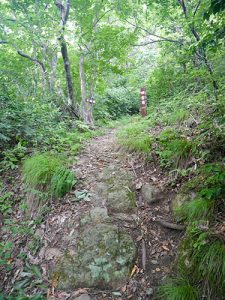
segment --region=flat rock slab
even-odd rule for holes
[[[109,221],[109,219],[108,212],[106,207],[97,207],[97,206],[87,211],[82,217],[81,215],[80,224],[82,226],[89,224],[94,224],[101,223]]]
[[[130,173],[120,169],[115,165],[111,165],[105,169],[99,176],[100,181],[96,186],[96,190],[95,192],[100,198],[105,199],[105,203],[108,209],[109,213],[113,212],[114,213],[131,213],[135,211],[136,205],[136,197],[133,188],[132,177]]]
[[[88,288],[116,289],[126,282],[136,256],[136,247],[130,235],[120,230],[117,226],[108,224],[96,224],[91,226],[86,226],[80,236],[76,251],[72,254],[70,253],[66,253],[60,258],[53,276],[58,276],[58,287],[64,290],[68,290],[85,287]]]

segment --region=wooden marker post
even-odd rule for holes
[[[140,103],[140,113],[142,117],[148,116],[147,115],[147,99],[146,90],[145,88],[141,88],[141,92],[140,94],[141,98]]]

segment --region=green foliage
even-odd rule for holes
[[[209,240],[210,236],[211,235],[204,232],[199,227],[192,227],[189,233],[182,242],[180,249],[180,254],[178,257],[178,268],[179,272],[185,276],[189,275],[195,283],[198,282],[201,286],[205,288],[205,294],[212,295],[217,295],[217,297],[223,296],[225,289],[225,283],[224,279],[225,271],[225,254],[224,245],[221,241],[213,239],[214,240]]]
[[[168,283],[161,286],[158,293],[159,299],[166,300],[198,300],[199,298],[199,294],[198,290],[194,287],[185,279],[174,279],[169,282]]]
[[[47,298],[45,297],[40,293],[36,294],[37,295],[32,295],[30,296],[25,294],[23,290],[20,290],[19,293],[13,293],[10,295],[5,295],[0,293],[0,300],[43,300]]]
[[[138,91],[133,88],[127,81],[126,77],[119,74],[116,75],[111,73],[107,74],[109,81],[111,81],[105,90],[103,95],[99,95],[94,112],[96,119],[102,119],[107,121],[110,119],[115,120],[120,118],[125,115],[132,115],[138,113],[139,105],[139,96]]]
[[[64,166],[66,163],[65,158],[49,153],[42,154],[38,154],[34,155],[26,160],[25,160],[23,168],[23,174],[26,184],[34,188],[41,190],[45,190],[49,191],[53,197],[60,197],[64,196],[67,192],[71,190],[72,187],[76,182],[74,174]]]
[[[6,192],[2,194],[2,191],[0,194],[0,212],[3,214],[8,214],[12,212],[12,207],[13,203],[12,200],[12,196],[15,195],[11,192]]]
[[[25,157],[27,151],[27,147],[22,146],[21,142],[19,142],[14,148],[10,148],[6,150],[2,151],[2,156],[3,154],[4,159],[0,164],[0,165],[2,168],[2,170],[7,170],[11,169],[12,170],[18,168],[18,164],[21,160],[21,159]]]
[[[179,136],[179,133],[172,129],[164,129],[166,130],[162,131],[158,138],[160,147],[156,152],[159,156],[161,165],[165,167],[174,168],[182,167],[189,158],[194,148],[194,147],[193,143],[185,138],[186,137]]]
[[[182,123],[188,116],[188,112],[186,110],[182,109],[178,110],[177,110],[173,112],[167,116],[165,116],[165,123],[169,125],[178,124]]]
[[[13,268],[10,263],[10,262],[14,248],[14,244],[11,242],[1,242],[0,245],[0,268],[2,267],[4,268],[6,272],[12,270]]]
[[[200,168],[197,172],[197,176],[194,177],[183,186],[182,189],[184,192],[188,192],[190,190],[195,190],[201,198],[208,200],[216,200],[219,205],[219,201],[223,199],[225,195],[225,168],[224,163],[213,163],[211,164],[206,164]]]
[[[224,244],[219,241],[214,241],[214,242],[206,244],[201,247],[200,251],[196,250],[192,253],[191,260],[195,268],[196,276],[199,280],[203,279],[203,280],[208,282],[209,287],[213,290],[214,293],[224,295],[225,289],[225,255]]]

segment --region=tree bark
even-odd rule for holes
[[[81,104],[81,115],[85,123],[92,125],[93,125],[94,121],[93,116],[93,103],[88,102],[87,99],[87,95],[86,82],[84,66],[84,55],[82,52],[80,59],[79,70],[80,68],[80,75],[81,93],[81,99],[82,97]]]

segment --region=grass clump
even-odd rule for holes
[[[150,152],[152,144],[152,141],[150,135],[147,131],[148,126],[147,123],[135,123],[125,127],[125,128],[121,130],[118,136],[119,138],[119,143],[124,146],[130,150],[137,152],[141,152],[146,153]]]
[[[201,280],[203,279],[214,293],[221,295],[221,296],[225,294],[225,251],[223,242],[217,240],[207,244],[201,246],[201,251],[194,251],[192,258],[193,263],[195,267],[197,279]]]
[[[76,181],[75,176],[66,166],[65,168],[66,161],[63,157],[51,154],[52,153],[46,153],[42,154],[36,154],[26,160],[25,161],[23,167],[23,176],[25,181],[27,185],[38,190],[43,191],[47,191],[54,197],[60,197],[64,196],[68,192],[69,192]]]
[[[210,233],[201,232],[198,227],[189,228],[189,233],[186,237],[182,242],[180,246],[180,254],[178,258],[178,268],[180,276],[187,276],[192,279],[195,285],[201,287],[202,293],[209,297],[205,299],[214,299],[210,297],[215,297],[215,299],[222,299],[221,297],[225,292],[225,251],[223,242],[214,238],[213,240],[210,236]]]
[[[176,209],[175,210],[175,215],[181,219],[190,222],[197,220],[208,220],[211,216],[213,212],[213,201],[202,199],[195,199],[191,201],[183,203],[181,206]]]
[[[68,169],[64,167],[60,167],[56,169],[52,177],[50,187],[52,196],[57,197],[57,198],[63,196],[72,189],[73,185],[76,183],[76,179],[73,172],[72,172]]]
[[[161,286],[158,293],[159,299],[166,300],[197,300],[199,299],[198,290],[190,284],[187,280],[183,279],[174,279],[172,280],[166,284]]]

